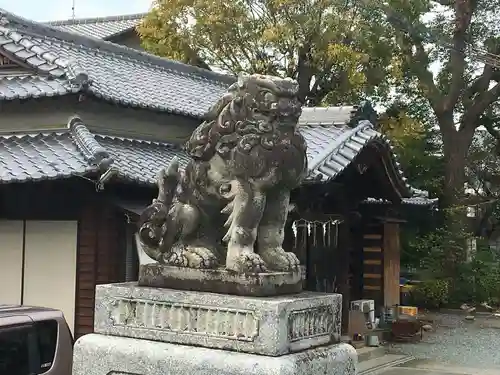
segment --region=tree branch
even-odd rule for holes
[[[492,123],[488,121],[484,122],[482,124],[491,136],[493,136],[497,142],[500,142],[500,132],[496,129],[494,127]]]
[[[457,0],[454,7],[455,11],[455,25],[452,38],[453,48],[451,51],[450,63],[451,71],[451,82],[449,92],[444,102],[444,111],[450,111],[454,109],[465,85],[465,79],[464,74],[466,65],[465,56],[465,50],[466,46],[468,29],[469,29],[473,13],[475,9],[475,0]]]
[[[472,100],[476,94],[480,94],[488,90],[491,81],[500,82],[500,70],[494,67],[494,65],[488,63],[486,54],[482,54],[484,55],[478,57],[483,57],[484,63],[482,74],[473,81],[469,86],[465,92],[463,98],[466,109],[473,104]],[[497,54],[500,50],[500,44],[496,40],[492,40],[485,43],[485,44],[489,45],[487,49],[488,53]]]
[[[398,43],[405,55],[407,64],[410,68],[412,73],[418,80],[420,88],[430,103],[437,116],[440,116],[444,111],[442,94],[438,87],[436,86],[432,72],[428,69],[430,61],[429,56],[423,45],[423,36],[419,34],[415,27],[407,24],[407,21],[402,19],[395,11],[388,7],[383,8],[387,16],[387,20],[396,31],[402,31],[410,38],[411,42],[409,43],[404,38],[398,38]],[[415,54],[412,53],[412,45],[416,50]]]
[[[435,0],[433,1],[443,6],[453,6],[451,5],[455,4],[455,0]]]
[[[461,124],[461,128],[468,126],[472,126],[477,127],[479,118],[488,107],[495,101],[500,97],[500,83],[498,83],[489,90],[479,94],[474,100],[473,103],[465,113],[462,119]]]

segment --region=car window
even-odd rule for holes
[[[0,374],[32,375],[36,373],[33,367],[33,362],[28,359],[35,357],[33,347],[30,343],[30,338],[33,332],[33,327],[30,325],[26,326],[0,328]]]
[[[0,328],[0,375],[34,375],[43,374],[51,369],[55,357],[58,335],[58,323],[54,320],[36,322],[32,325],[9,327]]]
[[[40,359],[40,368],[37,374],[42,374],[48,371],[52,366],[54,360],[57,342],[58,332],[58,325],[57,321],[53,320],[43,321],[35,322],[35,329],[37,334],[38,344]]]

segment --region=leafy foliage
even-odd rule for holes
[[[393,74],[399,65],[392,56],[393,36],[387,33],[388,25],[382,12],[368,8],[358,1],[346,0],[242,0],[232,1],[216,0],[207,2],[202,0],[156,0],[153,9],[138,29],[146,49],[150,52],[206,68],[216,67],[228,72],[237,73],[241,71],[293,77],[298,80],[302,99],[310,105],[354,103],[367,96],[375,97],[385,97],[394,83]]]
[[[420,307],[431,308],[438,308],[444,306],[448,303],[449,294],[450,294],[449,290],[450,286],[447,280],[439,280],[429,280],[417,285],[411,292],[411,296],[413,303]]]
[[[445,229],[441,228],[423,236],[414,238],[413,248],[416,256],[419,260],[420,278],[426,280],[416,288],[413,294],[414,303],[418,304],[423,307],[440,307],[446,305],[457,307],[464,303],[478,304],[485,302],[496,305],[500,304],[500,259],[499,254],[491,250],[485,241],[478,241],[476,251],[468,262],[454,262],[449,257],[449,247],[460,247],[464,240],[471,240],[470,236],[464,231],[457,237],[456,233],[451,233]],[[453,269],[453,273],[446,273],[451,262],[457,267]],[[461,254],[457,250],[456,254]]]

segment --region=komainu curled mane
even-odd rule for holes
[[[300,266],[295,255],[282,249],[284,230],[289,205],[290,191],[299,185],[307,172],[306,142],[296,129],[301,112],[301,105],[297,97],[298,86],[294,80],[260,75],[243,75],[211,109],[205,122],[196,129],[184,148],[192,158],[185,171],[180,172],[176,160],[160,172],[158,198],[146,209],[141,217],[139,234],[143,245],[149,255],[160,262],[183,267],[204,268],[215,268],[225,263],[226,268],[239,272],[293,271]]]

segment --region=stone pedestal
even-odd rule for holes
[[[227,375],[248,374],[305,375],[309,374],[354,375],[357,359],[355,350],[349,345],[339,343],[342,299],[341,295],[306,292],[283,296],[263,297],[246,297],[232,295],[137,286],[137,282],[96,286],[95,334],[84,336],[78,340],[74,350],[75,357],[73,375],[135,374],[140,375],[173,374]]]
[[[89,334],[79,339],[75,345],[74,353],[73,375],[326,375],[355,375],[357,356],[353,347],[347,344],[339,344],[307,350],[302,352],[276,357],[265,356],[221,350],[120,337],[116,337],[96,334]]]

